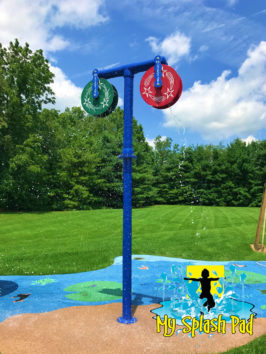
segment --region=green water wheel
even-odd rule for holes
[[[109,109],[103,113],[96,116],[99,117],[104,117],[112,113],[116,107],[118,102],[118,93],[115,87],[116,86],[111,85],[114,91],[114,94],[113,101]]]
[[[99,94],[98,98],[93,98],[92,91],[93,93],[93,81],[90,81],[84,88],[82,92],[81,98],[81,102],[83,107],[86,112],[94,116],[100,117],[104,117],[108,115],[115,109],[118,102],[118,94],[116,88],[106,80],[102,78],[99,78]]]

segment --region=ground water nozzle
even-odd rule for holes
[[[243,272],[240,276],[240,281],[243,285],[245,281],[245,280],[247,277],[248,276],[244,273]]]

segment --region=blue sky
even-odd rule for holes
[[[136,74],[134,81],[134,116],[143,127],[146,138],[151,143],[156,136],[171,137],[174,143],[189,145],[228,143],[237,137],[250,140],[266,138],[266,0],[133,0],[114,1],[108,0],[0,0],[0,42],[6,45],[17,37],[21,43],[28,42],[33,50],[42,48],[51,65],[51,69],[56,75],[53,87],[57,99],[56,108],[62,110],[66,107],[80,105],[80,97],[82,89],[91,79],[91,72],[96,67],[100,69],[153,59],[156,54],[164,55],[181,77],[183,82],[183,93],[179,101],[168,110],[157,110],[149,106],[142,100],[139,90],[139,85],[143,74]],[[119,103],[123,108],[123,78],[109,80],[117,87],[120,98]]]

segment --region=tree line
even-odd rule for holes
[[[42,50],[32,52],[27,43],[23,48],[16,39],[5,49],[0,43],[0,209],[15,211],[21,210],[34,211],[102,208],[121,208],[123,203],[122,160],[118,159],[123,147],[123,110],[118,108],[106,118],[95,118],[88,115],[78,107],[68,108],[62,113],[54,109],[43,108],[44,104],[55,103],[55,97],[50,85],[53,80],[48,61],[44,58]],[[186,204],[232,206],[259,206],[266,177],[266,140],[253,142],[248,145],[238,139],[228,145],[180,146],[168,138],[164,141],[159,135],[155,140],[154,150],[146,142],[142,126],[133,117],[133,148],[137,159],[133,161],[133,207],[140,207],[157,204]]]

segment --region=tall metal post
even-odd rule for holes
[[[136,318],[132,317],[131,310],[131,298],[132,284],[131,280],[132,274],[131,256],[132,252],[132,158],[136,158],[133,154],[133,82],[134,76],[130,70],[126,69],[124,72],[124,134],[122,158],[123,158],[123,316],[118,318],[118,322],[130,324],[136,322]]]
[[[263,244],[260,245],[259,243],[260,239],[261,230],[263,222],[265,210],[266,208],[266,182],[264,185],[264,190],[261,207],[260,212],[259,219],[257,227],[256,235],[254,245],[255,250],[259,250],[264,248]]]
[[[132,273],[132,259],[131,261],[132,253],[132,159],[137,157],[133,153],[133,86],[134,74],[136,74],[147,70],[155,64],[155,60],[157,66],[161,64],[167,64],[166,58],[158,56],[154,60],[138,63],[131,64],[106,70],[99,71],[95,71],[95,75],[106,79],[124,76],[124,132],[123,149],[122,154],[118,157],[123,159],[123,311],[122,316],[118,318],[118,322],[128,324],[136,322],[136,318],[132,317],[131,304],[132,281],[131,277]],[[160,87],[160,66],[155,74],[156,79],[157,86]],[[94,76],[95,96],[97,93],[97,81]]]

